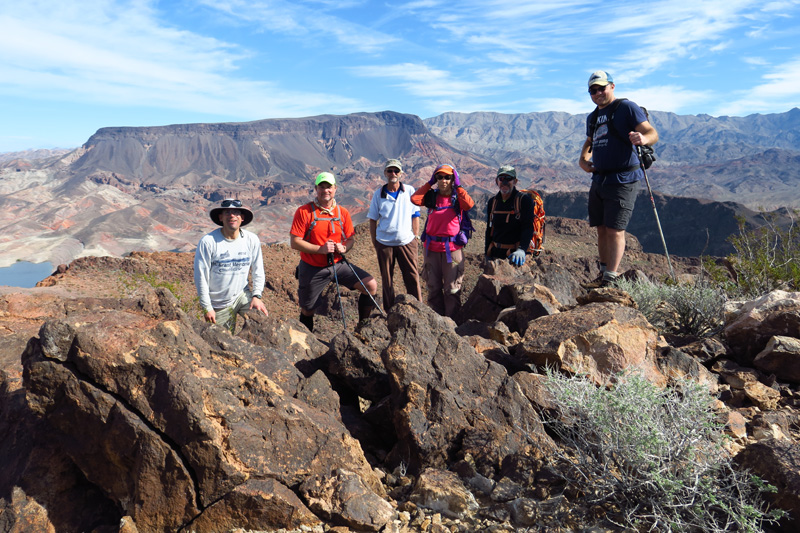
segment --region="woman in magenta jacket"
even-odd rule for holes
[[[474,206],[474,202],[462,186],[454,166],[445,164],[437,167],[428,183],[419,188],[411,197],[412,204],[428,207],[428,216],[423,234],[424,240],[424,260],[422,276],[426,282],[428,294],[427,302],[430,307],[439,314],[453,318],[460,307],[460,294],[464,273],[464,261],[462,249],[467,242],[459,235],[462,211],[468,211]]]

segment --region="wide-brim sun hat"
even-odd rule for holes
[[[227,198],[221,201],[220,206],[212,209],[209,214],[212,221],[219,226],[223,226],[220,216],[226,209],[238,209],[242,214],[242,222],[241,226],[244,226],[250,223],[253,219],[253,212],[244,206],[240,200]]]

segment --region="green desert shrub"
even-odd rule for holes
[[[779,519],[781,512],[768,511],[762,499],[762,492],[774,489],[756,477],[734,469],[731,457],[723,448],[723,429],[711,409],[711,398],[707,389],[691,381],[682,382],[675,388],[660,389],[635,372],[617,375],[606,387],[598,387],[582,376],[567,377],[550,370],[547,374],[547,386],[557,406],[557,415],[545,422],[563,446],[555,455],[557,467],[572,492],[580,495],[587,505],[607,508],[609,519],[623,527],[643,531],[685,531],[690,532],[762,531],[762,525]]]
[[[800,290],[800,230],[795,223],[796,212],[791,212],[788,225],[780,226],[775,215],[762,214],[766,224],[758,228],[747,229],[744,218],[738,218],[739,234],[728,239],[736,251],[727,257],[734,272],[734,280],[726,285],[732,296],[755,298],[776,289]]]
[[[702,336],[714,333],[722,324],[724,305],[727,299],[725,291],[718,286],[700,282],[692,284],[664,284],[620,279],[616,286],[628,293],[651,324],[661,331]]]

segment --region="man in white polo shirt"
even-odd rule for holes
[[[249,308],[269,314],[261,298],[265,283],[265,276],[260,242],[257,235],[241,228],[252,221],[253,213],[242,205],[240,200],[226,199],[221,202],[220,206],[211,210],[210,219],[221,227],[205,235],[200,241],[196,251],[194,263],[194,277],[197,293],[207,322],[219,324],[234,332],[236,315],[249,304]],[[248,288],[248,276],[252,277],[252,284]]]
[[[387,310],[393,305],[395,297],[393,277],[395,265],[399,264],[407,293],[415,296],[418,300],[422,300],[417,261],[418,253],[419,217],[419,207],[411,203],[410,199],[415,190],[412,186],[400,182],[403,175],[402,165],[398,159],[389,159],[384,165],[384,173],[387,183],[374,193],[367,216],[369,220],[371,239],[376,252],[382,280],[382,290],[383,306]]]

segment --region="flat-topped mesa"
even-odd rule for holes
[[[111,172],[144,182],[165,185],[180,182],[195,186],[219,179],[239,183],[271,178],[286,182],[297,182],[317,170],[359,166],[361,161],[377,165],[388,157],[413,153],[417,145],[435,145],[440,153],[454,150],[430,134],[419,117],[387,111],[378,113],[359,113],[340,116],[330,115],[302,118],[273,119],[239,123],[199,124],[182,124],[153,127],[112,127],[99,129],[84,145],[85,152],[70,168],[77,175],[87,175],[99,170]]]

